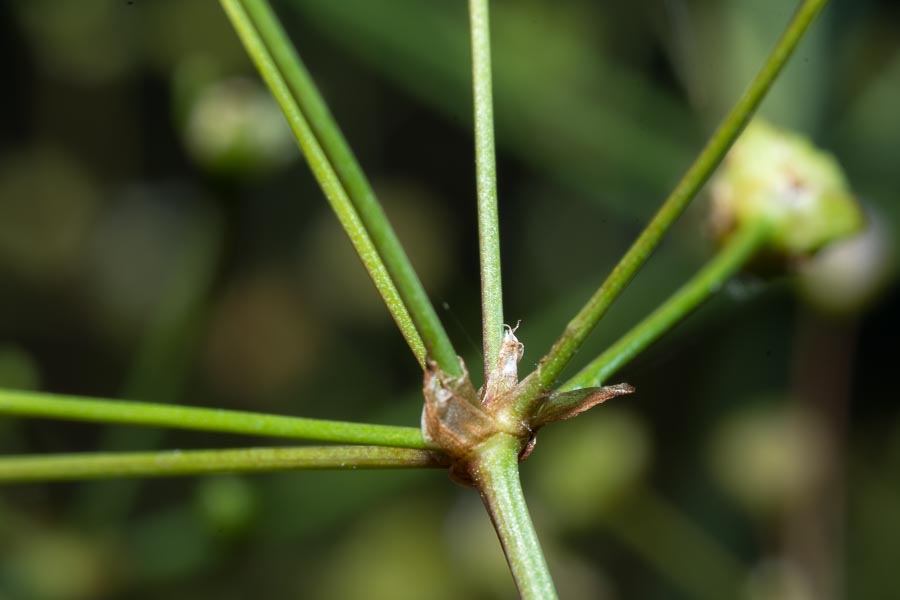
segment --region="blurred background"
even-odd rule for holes
[[[260,83],[217,2],[209,0],[16,0],[0,3],[0,46],[5,63],[0,123],[0,387],[410,425],[419,423],[421,375],[302,160],[276,106]],[[868,232],[778,279],[743,277],[619,374],[639,391],[542,433],[535,455],[522,466],[526,492],[563,598],[781,599],[900,598],[900,412],[893,380],[900,321],[896,234],[900,225],[900,6],[889,0],[835,0],[801,46],[762,111],[778,125],[797,129],[837,155],[869,216]],[[794,9],[787,0],[642,0],[635,2],[496,0],[492,16],[506,314],[526,346],[524,364],[532,367],[629,244],[756,70]],[[451,484],[443,472],[299,473],[277,475],[5,486],[0,491],[0,598],[63,600],[98,598],[514,598],[515,590],[478,495]],[[467,3],[408,0],[280,0],[274,3],[385,206],[454,342],[477,374],[480,331]],[[579,367],[671,293],[710,256],[703,196],[683,218],[580,353]],[[1,418],[0,452],[7,454],[236,446],[278,442],[215,435]]]

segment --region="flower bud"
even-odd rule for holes
[[[722,241],[735,230],[766,219],[774,227],[767,250],[786,258],[804,258],[830,242],[851,235],[862,228],[864,221],[862,213],[849,189],[840,167],[832,156],[819,150],[803,137],[774,127],[763,121],[757,120],[750,123],[730,151],[712,184],[712,223],[715,235]]]

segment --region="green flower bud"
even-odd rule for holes
[[[712,184],[713,207],[712,220],[715,233],[722,240],[734,230],[762,220],[768,220],[773,226],[769,247],[776,254],[790,258],[804,258],[832,241],[849,236],[861,229],[864,223],[863,214],[850,191],[840,167],[832,156],[819,150],[803,137],[774,127],[762,121],[757,120],[750,123],[730,151]]]

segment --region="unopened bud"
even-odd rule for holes
[[[850,191],[840,167],[832,156],[816,148],[806,139],[758,120],[750,123],[732,148],[712,184],[712,225],[717,238],[724,241],[734,230],[767,220],[773,227],[768,251],[789,258],[804,258],[830,242],[849,236],[861,229],[864,222],[862,212]]]

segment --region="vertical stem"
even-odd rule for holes
[[[809,575],[810,588],[815,598],[833,600],[844,596],[843,592],[846,588],[846,552],[848,483],[846,477],[848,407],[852,397],[853,369],[857,356],[859,320],[847,314],[841,319],[821,315],[801,306],[794,339],[791,397],[796,399],[795,409],[807,413],[820,424],[823,444],[818,451],[821,468],[816,483],[808,488],[782,519],[783,534],[782,555]]]
[[[560,387],[560,391],[600,385],[611,375],[686,317],[726,283],[758,250],[767,240],[771,229],[767,221],[760,221],[734,233],[728,242],[705,267],[653,312],[585,367],[575,376]]]
[[[478,219],[482,292],[483,346],[485,378],[497,361],[499,351],[503,321],[503,313],[495,152],[488,0],[470,0],[470,13],[474,109]]]
[[[556,591],[524,499],[519,477],[518,464],[519,445],[517,439],[505,434],[498,434],[481,445],[471,473],[491,518],[501,543],[518,590],[523,599],[556,599]]]
[[[600,319],[646,261],[670,227],[696,195],[718,165],[762,101],[811,23],[826,4],[828,0],[804,0],[759,72],[739,100],[723,120],[697,158],[655,215],[601,286],[566,327],[563,333],[542,361],[536,381],[537,392],[547,389],[553,384]]]

